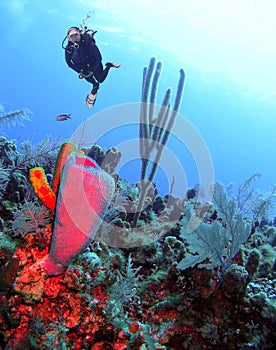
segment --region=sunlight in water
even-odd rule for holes
[[[102,1],[88,1],[89,5],[95,9],[95,15],[106,12],[121,23],[128,23],[130,32],[125,35],[133,34],[132,41],[139,37],[149,41],[153,47],[158,47],[175,56],[177,60],[210,71],[217,71],[248,85],[255,85],[256,75],[263,77],[258,83],[267,88],[274,88],[275,76],[273,67],[276,60],[276,36],[274,16],[276,5],[275,1],[246,0],[242,1],[234,0],[230,2],[215,0],[178,1],[170,2],[164,0],[142,1],[127,1],[119,0],[120,6],[114,6],[112,0]]]

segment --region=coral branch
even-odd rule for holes
[[[33,114],[32,113],[28,108],[22,108],[24,109],[14,111],[7,113],[4,114],[0,116],[0,123],[5,124],[9,126],[14,126],[19,124],[20,125],[24,126],[23,121],[26,120],[31,121],[29,114]]]
[[[139,135],[140,139],[140,155],[142,163],[140,181],[140,189],[139,198],[135,215],[133,221],[133,227],[136,227],[139,216],[144,204],[144,200],[154,178],[163,152],[176,119],[180,105],[184,87],[185,75],[183,68],[180,71],[180,76],[178,84],[176,96],[173,108],[170,114],[170,105],[171,89],[167,90],[157,117],[154,118],[156,103],[156,95],[162,66],[161,61],[157,63],[154,74],[153,73],[155,65],[155,58],[151,58],[149,65],[149,67],[144,69],[143,77],[142,100],[140,111],[140,131]],[[148,178],[146,178],[148,165],[151,158],[151,155],[155,148],[156,152]]]

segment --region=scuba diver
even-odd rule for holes
[[[80,79],[85,78],[88,82],[92,83],[92,90],[88,94],[86,98],[86,106],[91,109],[95,103],[97,96],[97,92],[101,83],[105,80],[111,67],[119,68],[121,64],[109,62],[105,63],[105,69],[103,66],[101,53],[96,45],[94,37],[95,31],[88,30],[85,26],[82,31],[77,27],[69,27],[67,34],[62,43],[62,46],[65,50],[65,58],[67,65],[78,73]],[[67,38],[68,40],[67,44],[64,48],[64,43]]]

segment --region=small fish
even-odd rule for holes
[[[64,121],[68,119],[71,119],[71,113],[67,114],[62,114],[57,116],[56,119],[58,121]]]

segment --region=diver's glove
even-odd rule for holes
[[[93,109],[92,108],[96,101],[97,95],[98,94],[92,94],[92,92],[89,92],[86,98],[86,105],[89,109]]]

